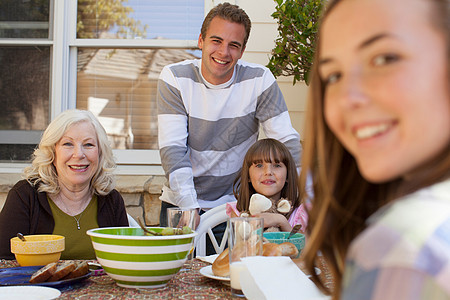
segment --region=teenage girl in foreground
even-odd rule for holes
[[[311,275],[318,253],[322,253],[333,273],[335,286],[332,294],[334,299],[450,299],[450,110],[449,79],[450,31],[450,0],[330,0],[320,28],[309,101],[302,169],[310,171],[314,184],[314,197],[309,215],[309,240],[306,246],[306,261]]]

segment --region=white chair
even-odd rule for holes
[[[198,234],[195,239],[196,256],[206,256],[206,246],[207,234],[211,241],[213,246],[216,253],[219,254],[224,250],[228,237],[228,227],[225,231],[220,246],[218,243],[212,231],[212,228],[228,220],[228,216],[226,213],[226,203],[209,210],[200,216],[200,223],[196,230]]]
[[[129,221],[129,227],[140,227],[138,223],[132,216],[127,213],[128,223]]]

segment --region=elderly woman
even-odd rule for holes
[[[123,199],[119,193],[114,188],[114,178],[113,171],[115,164],[105,130],[91,112],[79,110],[69,110],[60,114],[55,120],[50,123],[33,155],[32,165],[24,170],[25,179],[18,182],[9,192],[3,209],[0,214],[0,258],[12,259],[14,257],[10,250],[10,239],[19,232],[23,234],[57,234],[65,236],[65,248],[60,259],[91,259],[96,257],[90,239],[85,232],[93,228],[115,226],[128,226],[127,216]]]

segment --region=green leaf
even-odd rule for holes
[[[271,52],[271,56],[267,66],[275,76],[293,76],[293,81],[294,85],[298,81],[304,81],[309,83],[309,72],[313,60],[316,35],[318,28],[318,22],[324,2],[326,0],[273,0],[277,3],[276,10],[272,15],[277,22],[278,26],[278,37],[275,41],[275,47]]]

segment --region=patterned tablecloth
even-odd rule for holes
[[[118,299],[196,299],[241,299],[243,298],[232,297],[230,293],[230,287],[217,280],[205,277],[199,273],[200,269],[209,264],[195,259],[192,265],[192,270],[179,272],[165,287],[154,289],[144,289],[124,288],[117,286],[113,280],[107,275],[97,276],[92,276],[81,282],[72,285],[64,286],[59,288],[62,293],[60,299],[84,299],[95,300]],[[20,266],[14,261],[0,260],[0,268],[16,267]],[[325,265],[321,265],[322,272],[322,276],[330,277]]]

